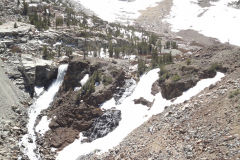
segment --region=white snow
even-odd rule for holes
[[[197,31],[208,37],[213,37],[218,39],[222,42],[228,42],[235,45],[240,45],[239,29],[240,27],[240,9],[235,9],[226,5],[233,0],[221,0],[217,2],[211,2],[212,5],[209,7],[201,8],[197,3],[198,0],[174,0],[173,3],[174,4],[171,10],[170,15],[166,20],[167,22],[171,24],[172,30],[177,32],[181,30],[192,29]]]
[[[41,134],[42,136],[50,129],[49,126],[49,125],[51,121],[51,119],[49,119],[48,121],[47,116],[43,116],[38,124],[35,129],[36,131],[37,132]]]
[[[122,22],[126,24],[132,24],[134,20],[135,19],[136,19],[141,15],[139,11],[147,9],[149,7],[153,7],[157,5],[157,2],[161,2],[163,0],[74,0],[82,4],[86,9],[90,9],[92,11],[97,15],[104,20],[111,22]]]
[[[38,116],[41,112],[43,110],[47,109],[49,106],[62,83],[63,81],[64,76],[68,66],[69,65],[65,64],[59,66],[57,79],[54,81],[47,91],[38,98],[33,105],[31,105],[28,111],[29,119],[27,126],[28,132],[26,135],[24,135],[19,145],[21,146],[25,146],[23,148],[23,153],[28,156],[30,160],[37,160],[41,159],[37,152],[36,154],[37,150],[36,141],[35,128],[34,126]],[[48,123],[48,119],[47,121],[43,120],[38,127],[38,128],[46,130],[46,123]],[[33,140],[31,144],[29,140]]]
[[[89,74],[86,74],[82,80],[80,82],[82,86],[87,82],[89,78]]]
[[[34,90],[36,94],[36,96],[38,96],[44,91],[44,87],[39,87],[35,86],[34,89]]]
[[[117,108],[115,109],[121,110],[122,115],[122,119],[119,124],[117,128],[106,136],[98,139],[90,143],[81,143],[82,136],[80,134],[80,139],[75,140],[73,143],[63,149],[57,156],[57,160],[77,159],[79,156],[84,155],[90,153],[94,151],[100,150],[100,153],[103,153],[116,146],[131,132],[136,128],[142,124],[152,116],[161,113],[164,109],[164,107],[173,104],[177,104],[189,99],[210,85],[215,83],[221,79],[225,75],[221,73],[217,73],[216,77],[199,81],[196,86],[190,89],[177,99],[173,102],[164,99],[159,92],[155,97],[151,93],[151,88],[153,83],[158,79],[158,75],[159,69],[155,69],[150,71],[146,74],[141,77],[137,85],[133,79],[132,85],[127,89],[122,98],[120,104],[116,104],[116,102],[113,98],[103,104],[101,108],[104,109]],[[138,98],[142,97],[154,103],[150,110],[147,106],[139,104],[134,104],[134,99],[138,99]]]

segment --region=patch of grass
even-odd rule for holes
[[[191,64],[191,60],[189,59],[187,59],[186,62],[187,65],[190,65]]]
[[[165,69],[165,65],[161,65],[160,67],[159,80],[161,82],[162,82],[169,78],[169,72]]]
[[[113,82],[112,77],[104,75],[102,79],[103,84],[106,86],[112,83]]]
[[[209,69],[209,71],[216,71],[222,68],[222,64],[217,63],[213,63],[213,65],[212,63]]]
[[[174,75],[171,77],[172,81],[176,82],[180,80],[182,78],[177,74],[175,75]]]
[[[232,98],[239,95],[240,93],[240,89],[237,89],[237,90],[230,92],[229,98],[231,99]]]

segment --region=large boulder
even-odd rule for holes
[[[103,115],[96,119],[92,125],[92,127],[88,130],[82,133],[86,137],[88,137],[88,141],[90,141],[90,142],[98,138],[104,137],[105,136],[109,133],[111,132],[118,126],[121,119],[121,111],[119,110],[107,110]]]

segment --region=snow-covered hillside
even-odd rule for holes
[[[173,31],[178,31],[188,29],[192,29],[198,31],[206,36],[211,37],[217,38],[222,42],[228,42],[235,45],[240,45],[239,29],[240,27],[240,9],[236,9],[228,6],[228,4],[234,0],[220,0],[216,2],[211,2],[211,7],[201,7],[197,4],[198,0],[173,0],[174,4],[172,8],[169,16],[166,21],[170,23]]]
[[[132,24],[134,19],[138,18],[141,15],[139,11],[144,10],[149,7],[157,6],[157,2],[161,2],[163,0],[75,0],[77,1],[83,5],[86,9],[90,9],[92,11],[97,15],[104,20],[111,22],[121,22],[129,24]]]

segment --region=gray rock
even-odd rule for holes
[[[96,140],[94,139],[100,138],[105,136],[112,131],[119,125],[119,121],[121,120],[121,111],[119,110],[107,110],[102,116],[96,119],[92,126],[88,131],[84,132],[83,133],[84,136],[88,137],[88,140],[91,141]]]

